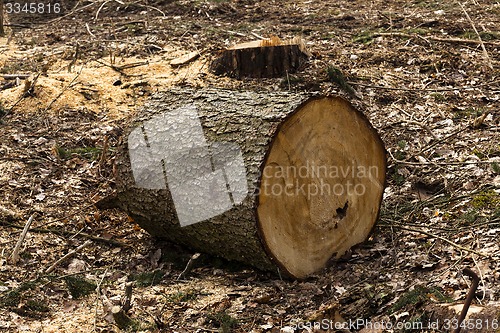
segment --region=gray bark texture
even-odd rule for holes
[[[271,262],[262,244],[257,230],[256,191],[259,187],[260,169],[280,123],[300,105],[309,96],[303,93],[238,91],[215,89],[201,89],[173,88],[168,91],[155,94],[136,116],[136,121],[125,134],[125,140],[135,127],[157,115],[187,106],[195,106],[206,138],[208,142],[229,142],[239,146],[245,163],[249,193],[242,203],[223,213],[205,221],[182,227],[180,225],[169,189],[148,189],[136,187],[126,142],[119,149],[117,159],[117,193],[113,200],[114,205],[124,210],[133,218],[135,222],[151,234],[191,248],[195,250],[250,264],[264,270],[276,270],[276,266]],[[108,204],[101,202],[100,207],[105,209]]]

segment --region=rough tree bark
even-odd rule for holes
[[[0,0],[0,37],[1,37],[5,36],[4,23],[3,15],[4,4],[4,0]]]
[[[286,41],[282,41],[277,37],[272,37],[269,39],[260,40],[234,45],[221,52],[211,65],[212,71],[218,75],[226,75],[237,78],[246,77],[267,78],[278,77],[282,77],[290,73],[296,72],[307,60],[310,55],[306,48],[305,43],[302,39],[296,38]]]
[[[142,227],[153,235],[205,252],[247,263],[262,269],[279,269],[290,277],[303,278],[323,268],[332,257],[339,257],[349,249],[367,238],[377,219],[385,182],[386,164],[385,150],[382,141],[365,116],[344,99],[339,97],[309,97],[302,93],[276,92],[242,92],[210,89],[196,90],[177,89],[154,95],[137,117],[137,121],[127,133],[117,157],[117,194],[113,197],[102,200],[97,206],[104,208],[115,206],[122,208]],[[225,174],[228,193],[232,192],[234,205],[231,209],[203,221],[181,227],[183,216],[176,205],[176,188],[171,185],[174,179],[169,171],[169,161],[164,160],[159,175],[165,179],[166,187],[153,189],[159,181],[133,169],[131,163],[149,159],[143,151],[155,149],[151,143],[158,139],[148,126],[148,121],[187,108],[197,112],[203,133],[208,142],[224,142],[237,145],[241,151],[244,163],[248,193],[243,199],[232,186],[230,173]],[[212,162],[212,169],[230,169],[232,165],[229,160],[222,166],[215,156]],[[136,179],[149,181],[149,189],[137,186]],[[143,134],[150,143],[142,142],[138,147],[135,143]],[[184,163],[179,159],[170,164],[175,165]],[[190,177],[183,168],[181,175]],[[193,194],[198,183],[193,183]],[[175,149],[169,146],[164,149]]]

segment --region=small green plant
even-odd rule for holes
[[[430,96],[437,102],[442,102],[446,101],[446,97],[443,94],[439,93],[431,93]]]
[[[483,159],[488,156],[485,155],[487,154],[485,154],[478,149],[475,149],[471,152],[474,152],[472,153],[478,157],[478,158]]]
[[[373,36],[374,36],[373,32],[365,31],[362,32],[354,36],[353,41],[353,42],[358,43],[364,44],[368,45],[372,43],[374,38]]]
[[[469,107],[463,110],[459,110],[455,112],[455,119],[460,119],[475,118],[479,116],[483,113],[483,109],[479,108]]]
[[[2,103],[2,101],[0,101],[0,118],[1,118],[7,114],[7,110],[5,108]]]
[[[397,168],[396,167],[393,173],[392,172],[392,177],[391,177],[394,182],[397,186],[399,186],[403,185],[405,181],[405,177],[399,173]]]
[[[400,140],[398,143],[399,148],[401,149],[405,149],[407,145],[407,141],[405,140]]]
[[[469,225],[477,221],[479,217],[479,213],[475,210],[469,210],[460,216],[459,220],[462,224]]]
[[[230,333],[232,328],[236,327],[238,325],[238,321],[226,312],[224,311],[218,311],[220,312],[213,313],[209,313],[207,316],[208,319],[214,321],[219,327],[219,332],[224,333]]]
[[[64,278],[64,279],[71,295],[74,299],[78,299],[86,296],[94,292],[97,286],[94,282],[81,277],[75,276],[68,276]]]
[[[176,304],[186,302],[193,300],[197,298],[200,292],[194,289],[190,289],[186,291],[180,291],[170,295],[168,295],[167,300],[172,303]]]
[[[445,295],[441,289],[437,287],[428,287],[417,285],[414,289],[407,292],[402,295],[390,309],[389,312],[391,314],[395,312],[403,309],[407,306],[417,307],[431,300],[436,301],[441,303],[445,303],[453,302],[453,299]]]

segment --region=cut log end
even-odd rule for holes
[[[310,100],[299,107],[280,127],[274,138],[262,168],[262,174],[257,205],[258,225],[262,240],[268,253],[280,267],[293,277],[302,278],[324,267],[330,258],[340,256],[353,246],[365,240],[376,222],[384,188],[386,168],[385,150],[380,139],[363,114],[354,109],[348,102],[341,98],[326,97]]]

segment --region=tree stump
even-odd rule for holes
[[[281,41],[278,37],[273,37],[269,39],[259,40],[235,45],[221,52],[218,58],[212,63],[211,68],[214,73],[218,75],[226,75],[237,78],[246,77],[263,78],[282,77],[289,73],[294,73],[305,63],[310,55],[306,48],[303,39],[297,38],[287,41]]]
[[[244,92],[209,89],[197,90],[173,88],[168,92],[155,94],[137,117],[137,121],[127,133],[117,157],[117,192],[115,196],[101,201],[97,206],[104,208],[115,206],[122,208],[142,227],[152,234],[200,251],[247,263],[262,269],[279,269],[293,278],[303,278],[325,267],[331,258],[338,258],[353,246],[362,242],[367,238],[377,219],[384,189],[386,170],[386,156],[382,141],[365,116],[343,98],[332,96],[309,97],[302,93],[276,92]]]

